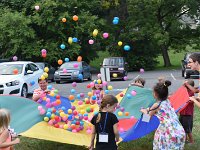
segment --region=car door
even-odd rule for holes
[[[33,89],[34,84],[33,86],[30,86],[32,79],[32,74],[29,74],[26,72],[31,71],[32,71],[31,68],[30,64],[26,64],[24,71],[24,79],[23,77],[24,83],[26,83],[28,86],[28,93],[30,93]]]
[[[40,78],[43,73],[43,70],[37,67],[38,66],[33,63],[28,64],[30,65],[31,71],[33,71],[33,74],[31,74],[31,79],[30,77],[31,81],[34,81],[35,83],[35,84],[31,86],[30,91],[31,89],[31,92],[35,91],[33,90],[39,87],[38,83],[38,79]]]
[[[89,78],[90,76],[90,69],[89,65],[85,62],[82,63],[83,66],[84,78]]]

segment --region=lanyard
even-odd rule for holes
[[[152,109],[149,109],[148,113],[149,115],[149,112],[157,109],[160,107],[162,101],[161,100],[159,104],[156,108]]]
[[[102,131],[102,128],[101,123],[99,123],[101,131],[104,133],[106,125],[108,112],[106,114],[105,122],[104,123],[104,127]]]

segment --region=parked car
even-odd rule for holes
[[[188,66],[189,56],[193,53],[186,53],[183,60],[181,60],[182,72],[182,77],[186,78],[185,79],[189,78],[193,76],[195,77],[195,75],[198,79],[199,75],[199,72],[198,71],[190,70],[192,69]]]
[[[6,62],[10,62],[12,60],[8,59],[0,59],[0,63]]]
[[[54,79],[54,74],[56,69],[49,64],[45,62],[36,62],[37,66],[38,65],[43,71],[45,67],[48,67],[49,69],[48,76],[48,80],[51,80],[53,83]]]
[[[92,79],[92,75],[91,72],[90,67],[86,62],[82,61],[81,62],[75,61],[69,61],[71,62],[66,62],[60,66],[60,68],[55,72],[54,77],[54,81],[56,81],[56,83],[60,83],[62,81],[78,81],[83,82],[84,78],[85,79],[91,80]],[[80,75],[84,77],[83,78],[79,78]],[[78,65],[75,67],[73,66]]]
[[[43,74],[43,70],[38,67],[35,63],[27,61],[17,61],[13,62],[8,62],[0,63],[0,94],[2,94],[7,95],[12,94],[24,97],[27,97],[28,92],[29,93],[33,93],[34,89],[38,88],[38,78]]]
[[[124,57],[107,57],[109,58],[104,58],[102,66],[104,68],[109,68],[110,72],[110,77],[111,81],[113,79],[120,79],[124,80],[124,77],[127,76],[128,72],[128,65],[125,61]],[[116,74],[117,74],[117,77],[113,75]]]

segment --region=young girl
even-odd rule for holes
[[[171,82],[167,80],[166,81],[162,83],[158,83],[154,86],[153,93],[154,96],[157,101],[158,102],[154,103],[152,107],[147,109],[141,109],[141,112],[145,114],[149,114],[151,116],[155,114],[158,118],[160,120],[160,124],[156,131],[154,136],[153,149],[156,150],[164,149],[175,150],[182,150],[184,149],[185,137],[185,132],[178,119],[178,117],[175,112],[171,105],[169,100],[167,100],[168,94],[168,88],[171,84]]]
[[[13,149],[13,145],[17,144],[21,141],[19,140],[21,139],[17,138],[16,139],[12,141],[12,138],[10,133],[8,129],[8,128],[10,121],[10,114],[8,110],[4,109],[0,109],[0,150],[11,150]]]
[[[112,95],[105,95],[102,100],[100,107],[100,112],[96,115],[95,115],[91,121],[91,122],[93,125],[92,134],[91,143],[89,147],[89,150],[93,150],[94,146],[94,141],[96,135],[96,150],[117,150],[117,147],[116,142],[119,141],[119,135],[117,126],[118,120],[115,114],[113,114],[117,105],[118,101],[116,97]]]
[[[91,100],[91,102],[92,104],[96,102],[100,105],[101,103],[102,97],[103,99],[104,93],[103,89],[102,80],[100,79],[96,80],[94,82],[94,87],[92,88],[92,92],[93,96],[96,96],[96,100]]]

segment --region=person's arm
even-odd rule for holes
[[[197,106],[198,107],[200,108],[200,104],[199,99],[198,99],[193,96],[194,97],[189,97],[190,100],[194,102]]]
[[[198,89],[192,86],[186,82],[184,84],[188,89],[194,93],[198,93],[200,91]]]
[[[157,111],[159,107],[158,106],[159,104],[158,103],[154,103],[152,107],[151,108],[143,109],[139,110],[144,114],[150,114],[148,115],[153,116]]]
[[[94,143],[96,132],[95,126],[93,124],[92,130],[91,143],[90,142],[89,150],[93,150],[94,148]]]
[[[10,142],[4,142],[0,144],[0,148],[6,148],[14,145],[20,143],[20,139],[18,138],[16,138],[16,139]]]
[[[9,131],[7,129],[3,131],[0,136],[0,146],[3,142],[7,141],[6,140],[9,136]]]
[[[37,101],[40,99],[44,92],[42,91],[38,91],[40,90],[36,89],[33,94],[32,100]]]
[[[119,140],[119,133],[117,123],[113,125],[113,128],[115,136],[116,142],[120,141]]]

